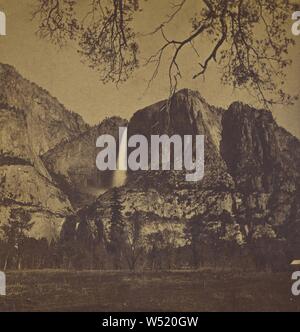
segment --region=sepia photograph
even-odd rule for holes
[[[184,313],[227,312],[300,312],[300,0],[0,0],[0,312],[81,312],[112,313],[102,321],[102,327],[124,327],[135,330],[139,321],[114,318],[113,313],[154,313],[143,322],[144,326],[198,326],[196,316],[177,318]],[[180,314],[168,320],[156,320],[154,312]]]

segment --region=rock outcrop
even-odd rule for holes
[[[278,126],[274,120],[271,112],[264,110],[257,110],[241,103],[233,103],[225,113],[222,121],[223,127],[223,131],[221,145],[221,154],[227,165],[230,173],[235,181],[235,188],[242,198],[242,205],[244,210],[243,219],[257,218],[262,222],[266,222],[272,225],[284,225],[288,220],[289,215],[292,213],[292,207],[294,200],[300,198],[296,196],[300,181],[300,174],[299,170],[300,162],[300,142],[294,137],[282,128]]]
[[[22,77],[12,66],[0,64],[0,183],[1,187],[0,198],[0,223],[7,222],[11,210],[21,208],[29,212],[34,225],[29,234],[37,238],[59,239],[62,225],[66,217],[74,213],[77,207],[90,203],[103,192],[112,186],[114,175],[112,171],[101,174],[97,171],[95,163],[97,151],[95,144],[98,136],[102,134],[110,134],[117,138],[119,126],[127,126],[127,121],[117,117],[104,119],[99,125],[91,127],[85,123],[79,115],[68,110],[45,90]]]
[[[42,158],[48,170],[59,186],[70,198],[74,205],[81,206],[92,202],[100,195],[113,186],[114,171],[99,172],[96,166],[96,157],[99,150],[96,146],[96,140],[101,135],[108,134],[114,136],[118,143],[119,127],[127,127],[127,121],[118,117],[104,119],[99,125],[93,127],[72,140],[58,145],[44,154]]]
[[[24,112],[26,116],[26,121],[27,133],[30,140],[32,150],[39,156],[58,144],[76,137],[81,133],[90,128],[78,114],[67,110],[57,99],[53,97],[44,89],[22,77],[12,66],[4,64],[0,64],[0,104],[3,106],[8,106]]]
[[[80,116],[69,111],[46,91],[25,79],[12,66],[0,64],[0,181],[1,185],[0,198],[0,223],[7,222],[11,209],[21,208],[29,212],[34,223],[31,233],[36,238],[46,237],[49,241],[54,238],[59,239],[60,231],[66,215],[73,213],[73,208],[68,198],[54,182],[41,159],[41,155],[64,141],[71,140],[90,128]]]

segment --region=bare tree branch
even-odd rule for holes
[[[140,5],[144,0],[89,0],[89,5],[86,13],[81,19],[76,12],[78,0],[37,0],[37,6],[33,13],[33,17],[39,21],[38,33],[40,37],[48,39],[60,46],[71,40],[77,43],[79,52],[88,65],[98,71],[102,82],[114,82],[118,84],[127,80],[139,65],[139,38],[160,34],[163,40],[160,48],[146,60],[145,65],[153,67],[153,72],[148,83],[149,88],[159,73],[164,55],[171,55],[168,65],[168,76],[171,96],[176,90],[178,82],[182,75],[179,57],[189,48],[199,59],[200,70],[194,73],[192,78],[196,79],[206,74],[212,61],[222,69],[221,82],[236,89],[246,89],[251,95],[255,95],[258,101],[267,107],[276,103],[292,103],[295,98],[284,92],[285,70],[291,63],[288,54],[289,48],[295,44],[294,39],[289,37],[286,27],[286,22],[289,18],[290,12],[296,8],[291,0],[204,0],[199,2],[200,7],[192,18],[192,31],[183,39],[169,38],[166,32],[168,27],[177,19],[180,12],[184,10],[187,0],[179,0],[170,6],[170,14],[152,31],[143,35],[135,32],[133,23],[134,13],[140,10]],[[201,42],[204,38],[211,41],[212,49],[203,48]]]

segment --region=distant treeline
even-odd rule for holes
[[[142,269],[170,269],[210,267],[231,267],[243,269],[282,271],[289,268],[290,261],[295,258],[300,249],[299,236],[299,227],[292,220],[286,227],[286,237],[278,235],[274,229],[267,223],[245,227],[246,231],[242,232],[240,224],[233,223],[230,214],[224,210],[221,216],[195,216],[185,222],[184,234],[180,234],[172,229],[166,229],[147,234],[142,231],[143,217],[137,210],[128,218],[124,217],[119,194],[115,190],[112,201],[109,234],[105,234],[101,216],[94,215],[93,225],[89,224],[93,215],[81,215],[82,220],[78,224],[78,216],[68,216],[62,230],[60,240],[49,243],[46,239],[37,240],[27,236],[33,225],[30,214],[21,208],[12,210],[7,221],[0,226],[1,237],[0,244],[0,270],[13,269],[33,269],[52,268],[75,269],[129,269],[133,270]],[[186,242],[178,247],[178,240],[183,235]],[[98,229],[92,232],[93,227]]]
[[[61,241],[48,243],[46,239],[37,240],[32,238],[25,238],[19,246],[12,247],[4,240],[0,240],[0,270],[14,269],[36,269],[51,268],[74,269],[128,269],[135,270],[150,269],[154,270],[167,269],[183,269],[206,267],[228,268],[229,267],[263,271],[267,270],[276,271],[282,271],[287,270],[291,259],[280,241],[269,241],[250,246],[237,247],[225,243],[221,241],[209,244],[200,242],[196,245],[188,245],[178,248],[172,247],[170,243],[162,245],[164,234],[154,234],[153,239],[153,247],[146,250],[140,248],[137,252],[128,244],[118,248],[111,246],[106,247],[102,242],[85,243],[79,240]]]

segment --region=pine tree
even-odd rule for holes
[[[138,211],[134,209],[134,211],[131,216],[129,222],[129,224],[127,230],[127,244],[125,250],[125,254],[128,265],[130,270],[134,270],[140,257],[142,256],[143,250],[143,240],[141,235],[142,225],[142,221],[143,217]]]
[[[204,264],[204,252],[205,232],[204,215],[200,214],[197,214],[187,221],[185,231],[186,235],[190,242],[190,246],[192,254],[192,264],[194,268],[198,268],[199,266]]]
[[[121,267],[121,263],[123,252],[125,241],[125,225],[122,213],[123,208],[121,200],[120,194],[117,189],[113,189],[112,197],[111,212],[111,217],[110,240],[110,245],[111,251],[114,257],[114,267],[118,269]]]
[[[15,209],[10,211],[10,216],[8,222],[0,227],[4,237],[7,250],[4,267],[4,271],[7,267],[8,261],[10,257],[16,252],[18,269],[21,269],[22,254],[22,250],[24,243],[26,239],[26,232],[30,231],[33,225],[30,214],[22,209]]]

